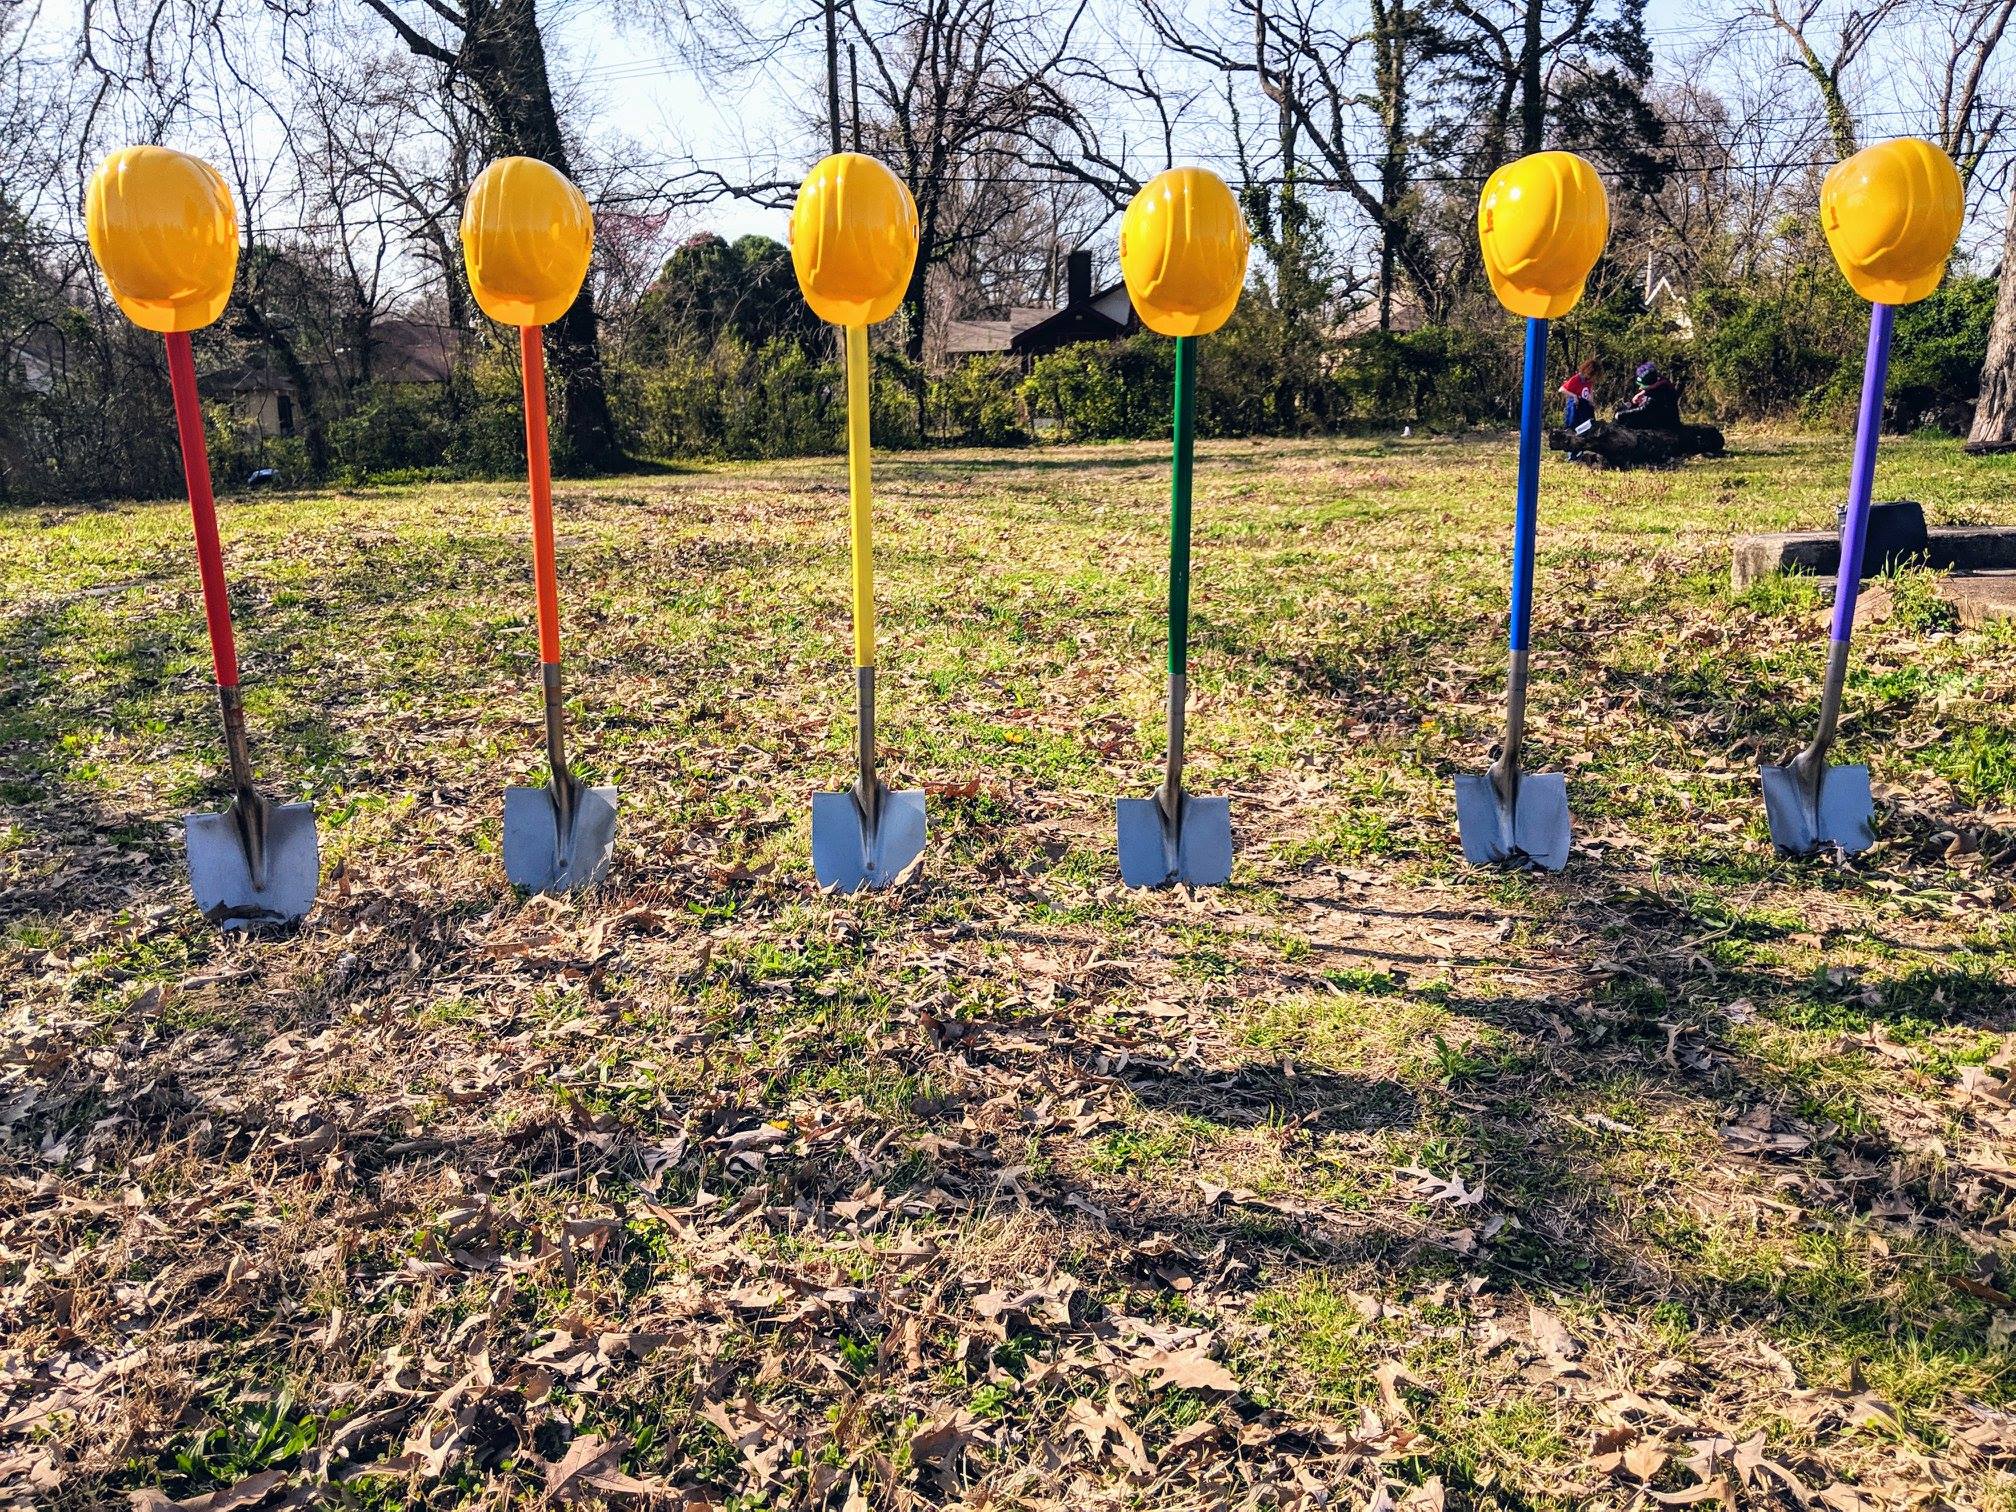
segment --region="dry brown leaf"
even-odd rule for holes
[[[1580,1357],[1583,1347],[1553,1313],[1535,1304],[1529,1304],[1529,1330],[1536,1345],[1552,1360],[1571,1361]]]
[[[1151,1390],[1173,1386],[1187,1389],[1236,1393],[1241,1389],[1239,1382],[1224,1366],[1215,1361],[1200,1346],[1176,1352],[1159,1349],[1134,1361],[1132,1367],[1136,1375],[1154,1375],[1148,1384]]]

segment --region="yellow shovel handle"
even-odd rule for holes
[[[875,618],[873,588],[870,459],[870,387],[868,337],[866,325],[846,326],[845,341],[855,660],[856,668],[871,668],[874,664]]]

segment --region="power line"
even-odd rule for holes
[[[419,216],[375,216],[344,223],[330,221],[264,222],[255,229],[264,236],[325,234],[334,231],[395,228],[414,232],[436,224],[439,218]],[[1747,175],[1831,167],[1837,159],[1830,154],[1756,162],[1736,162],[1673,166],[1672,171]],[[1342,192],[1340,187],[1320,176],[1241,175],[1236,181],[1243,187],[1279,189],[1290,184],[1307,191]],[[663,189],[603,195],[594,202],[599,210],[614,206],[641,205],[670,208],[671,191]],[[1408,185],[1480,186],[1489,174],[1481,172],[1412,173],[1407,180]],[[1075,175],[1046,171],[1015,175],[1015,184],[1076,187],[1095,187],[1091,180]],[[83,237],[50,231],[22,239],[38,246],[80,248],[88,245]],[[1006,175],[937,175],[936,184],[985,187],[1001,185]],[[2016,143],[1988,149],[1981,154],[1982,162],[2016,160]],[[1190,159],[1207,163],[1212,159]]]

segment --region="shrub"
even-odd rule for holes
[[[1173,380],[1173,343],[1145,332],[1115,343],[1078,342],[1036,360],[1021,390],[1033,427],[1040,433],[1048,420],[1069,440],[1146,438],[1168,433]]]
[[[1464,425],[1503,420],[1517,413],[1521,356],[1516,326],[1475,330],[1453,326],[1433,326],[1410,332],[1373,331],[1347,341],[1336,379],[1342,410],[1353,417],[1386,425],[1409,423]]]
[[[973,357],[956,367],[933,385],[932,407],[948,437],[965,443],[994,446],[1016,444],[1029,438],[1017,392],[1022,379],[1013,362],[997,358]]]
[[[1971,423],[1997,297],[1996,279],[1983,276],[1950,276],[1931,296],[1900,311],[1888,388],[1891,423],[1903,430],[1935,425],[1950,432],[1965,433]]]

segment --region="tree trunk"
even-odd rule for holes
[[[1405,0],[1394,0],[1389,5],[1373,0],[1376,89],[1383,139],[1380,167],[1380,215],[1379,330],[1391,330],[1394,292],[1402,241],[1403,198],[1407,194],[1408,46]]]
[[[1966,450],[1976,453],[2016,450],[2016,200],[2012,200],[2005,240],[1995,311],[1979,386],[1979,395]]]
[[[481,96],[504,147],[512,152],[540,159],[563,173],[570,173],[567,149],[552,96],[535,0],[497,0],[490,5],[470,4],[468,29],[457,61]],[[580,297],[547,332],[548,363],[558,380],[561,438],[565,457],[577,468],[608,470],[624,461],[609,407],[599,348],[599,319],[591,285],[584,285]]]

